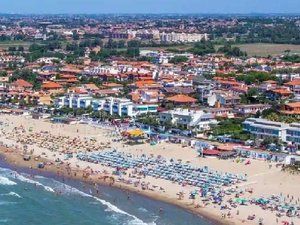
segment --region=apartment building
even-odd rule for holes
[[[80,108],[85,108],[92,107],[94,111],[103,110],[107,112],[111,115],[125,116],[134,117],[142,114],[149,113],[156,113],[157,111],[158,105],[154,104],[134,104],[131,100],[127,99],[119,98],[115,98],[111,97],[103,99],[96,99],[88,95],[82,94],[68,94],[70,95],[63,96],[56,99],[54,104],[57,108],[66,107],[75,109]]]
[[[270,121],[265,119],[257,118],[247,118],[243,123],[243,129],[248,132],[255,135],[259,138],[264,139],[262,138],[272,137],[277,138],[283,141],[286,141],[287,134],[287,130],[289,127],[289,125],[284,123]]]
[[[300,123],[293,123],[287,128],[286,137],[286,141],[291,142],[298,146],[299,148],[300,146]]]
[[[199,110],[191,110],[187,109],[177,108],[177,109],[161,112],[159,114],[160,122],[164,123],[165,122],[169,122],[169,121],[174,125],[179,126],[177,125],[182,126],[188,129],[191,129],[199,131],[206,130],[210,129],[210,125],[212,124],[216,124],[217,122],[212,114],[208,113],[203,112],[205,111]]]
[[[75,109],[82,108],[86,108],[92,105],[93,97],[90,96],[86,94],[69,94],[55,99],[54,103],[56,108],[66,107]]]
[[[93,101],[92,106],[95,111],[103,110],[107,112],[111,115],[113,115],[135,117],[142,114],[151,113],[156,113],[157,111],[158,105],[154,104],[134,104],[131,100],[123,98],[116,98],[110,97],[108,98],[102,99],[98,99]]]

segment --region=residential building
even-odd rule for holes
[[[233,108],[232,108],[226,107],[228,108],[208,108],[204,110],[208,113],[210,113],[215,117],[232,118],[236,117],[234,116],[234,112]]]

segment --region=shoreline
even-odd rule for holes
[[[63,180],[68,179],[74,181],[78,181],[92,186],[96,184],[102,186],[113,188],[122,191],[126,191],[135,194],[140,195],[153,200],[166,203],[173,206],[180,208],[200,218],[208,221],[209,223],[219,225],[236,225],[237,223],[231,221],[219,219],[214,213],[210,213],[206,211],[194,207],[194,205],[183,204],[178,199],[177,201],[174,199],[154,193],[139,190],[129,185],[123,183],[119,183],[113,184],[99,180],[95,180],[95,178],[85,178],[78,176],[82,171],[78,170],[77,176],[70,174],[66,173],[66,170],[60,166],[55,166],[54,164],[45,166],[42,170],[33,166],[33,161],[25,161],[20,157],[17,156],[18,153],[10,154],[13,152],[2,146],[0,148],[0,165],[6,168],[14,170],[18,172],[24,172],[33,175],[41,175],[46,177],[55,179],[59,178]],[[49,162],[49,160],[44,158],[40,158],[39,162]]]
[[[260,160],[238,158],[225,160],[212,157],[201,158],[195,149],[190,146],[183,146],[165,141],[152,145],[146,142],[136,145],[131,145],[121,139],[118,132],[106,129],[107,126],[92,126],[88,124],[53,124],[46,120],[36,120],[26,116],[1,115],[1,121],[0,154],[2,151],[9,165],[26,168],[33,168],[38,172],[47,171],[59,177],[68,177],[91,184],[95,183],[107,186],[105,190],[109,193],[109,186],[130,192],[179,207],[200,217],[206,218],[216,224],[247,224],[252,225],[256,224],[262,219],[265,225],[273,225],[282,221],[296,222],[300,221],[300,211],[296,210],[292,217],[280,209],[283,205],[292,206],[293,203],[297,208],[300,201],[299,189],[300,185],[300,177],[291,173],[283,172],[276,164]],[[224,184],[215,188],[207,189],[202,197],[202,188],[190,184],[191,180],[185,169],[181,178],[179,167],[173,167],[174,173],[166,167],[174,160],[182,166],[203,169],[208,168],[212,174],[226,175],[230,174],[241,179],[228,186]],[[181,180],[166,179],[160,174],[167,174],[161,171],[168,171],[167,173],[180,176]],[[93,155],[102,160],[96,161],[83,157]],[[221,202],[215,201],[214,193],[220,193]],[[192,177],[204,175],[192,169]],[[260,198],[273,204],[264,205],[260,203]],[[44,169],[38,169],[38,163],[45,163]],[[245,199],[246,205],[238,202],[241,198]],[[130,163],[130,167],[121,167]],[[124,159],[124,163],[117,159]],[[200,182],[203,180],[194,178]],[[218,192],[220,187],[222,193]],[[136,165],[141,162],[141,166]]]

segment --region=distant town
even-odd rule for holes
[[[125,120],[138,122],[153,129],[167,131],[177,135],[200,136],[204,138],[233,142],[246,142],[257,147],[274,148],[278,151],[296,151],[300,145],[299,120],[300,110],[300,56],[288,47],[279,54],[271,54],[267,56],[250,56],[237,45],[240,44],[261,42],[276,44],[297,44],[300,40],[300,19],[296,17],[230,17],[156,16],[68,16],[37,16],[7,15],[1,17],[0,41],[1,49],[1,103],[3,108],[31,109],[36,112],[47,112],[54,116],[84,116],[105,120]],[[258,141],[264,137],[263,143]]]
[[[57,174],[56,179],[79,179],[93,185],[88,194],[77,191],[90,201],[97,201],[136,224],[149,224],[101,199],[102,187],[98,188],[97,184],[114,186],[175,204],[205,216],[211,220],[226,224],[277,224],[294,225],[300,222],[299,189],[300,153],[300,16],[294,15],[155,15],[25,15],[1,14],[0,21],[0,153],[10,165],[18,165],[29,169],[24,172],[45,171]],[[9,185],[25,182],[35,185],[34,193],[40,187],[57,195],[64,195],[65,188],[49,187],[33,175],[21,178],[22,174],[11,172],[0,175],[0,184]],[[159,223],[165,209],[150,208],[156,213]],[[119,206],[124,200],[119,201],[113,193],[110,201]],[[126,200],[131,200],[130,194],[126,192]],[[24,195],[29,190],[26,185]]]

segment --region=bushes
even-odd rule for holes
[[[193,48],[189,49],[188,51],[194,54],[203,56],[204,55],[208,54],[215,53],[215,49],[213,44],[211,42],[207,41],[200,41],[202,42],[198,42],[194,44]]]
[[[219,53],[223,53],[227,56],[241,57],[246,56],[247,56],[247,53],[240,50],[240,48],[236,47],[232,47],[231,45],[228,44],[224,45],[225,46],[219,48],[218,51]]]

